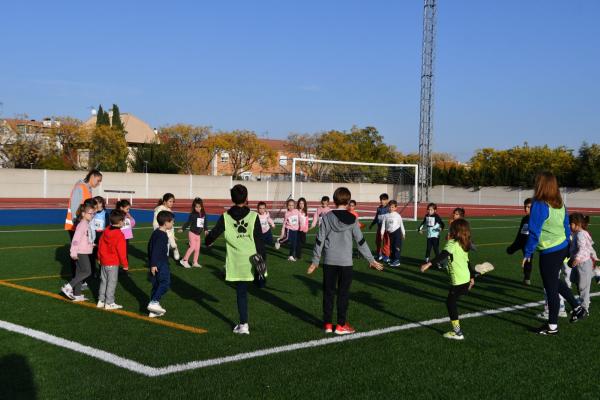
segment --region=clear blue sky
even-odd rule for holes
[[[423,2],[419,0],[344,1],[231,1],[209,2],[181,1],[23,1],[4,2],[0,9],[0,102],[4,102],[3,117],[25,112],[36,119],[51,115],[68,115],[86,119],[89,106],[119,104],[122,112],[132,112],[156,127],[177,122],[210,125],[217,129],[248,128],[272,138],[285,138],[289,132],[309,132],[372,125],[403,152],[417,151]],[[454,153],[460,160],[467,160],[478,147],[505,148],[524,143],[562,145],[577,149],[583,140],[600,143],[600,1],[439,0],[436,78],[434,150]]]

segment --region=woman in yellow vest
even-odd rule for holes
[[[549,315],[548,322],[536,332],[543,335],[558,335],[559,294],[572,306],[571,323],[585,317],[585,311],[575,299],[571,290],[564,281],[559,279],[560,269],[569,254],[569,240],[571,233],[567,211],[562,199],[556,177],[551,172],[541,172],[536,178],[533,202],[531,208],[529,224],[529,235],[524,252],[523,266],[530,261],[536,249],[540,254],[539,259],[539,267],[548,303]]]
[[[64,228],[69,233],[69,242],[71,242],[75,232],[76,224],[75,220],[78,208],[87,200],[93,198],[92,189],[97,187],[102,182],[102,173],[95,169],[91,169],[84,179],[77,182],[74,186],[71,192],[68,204]],[[74,277],[76,267],[75,262],[71,259],[71,268]]]

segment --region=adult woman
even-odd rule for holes
[[[585,310],[576,301],[570,289],[563,280],[559,279],[560,269],[569,254],[569,245],[570,229],[568,215],[561,196],[556,177],[551,172],[541,172],[536,178],[534,194],[529,223],[529,236],[526,244],[523,265],[530,261],[535,251],[539,251],[539,266],[544,288],[546,292],[549,311],[548,323],[539,329],[538,333],[544,335],[554,335],[558,334],[559,293],[572,306],[571,323],[585,317]]]
[[[75,219],[78,208],[87,200],[92,198],[92,189],[97,187],[102,182],[102,173],[95,169],[91,169],[83,180],[78,181],[74,186],[71,192],[68,205],[64,228],[68,232],[70,241],[72,241],[75,231],[75,227],[76,223]],[[72,260],[71,265],[73,276],[75,273],[75,264]]]

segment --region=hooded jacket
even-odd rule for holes
[[[313,264],[319,264],[322,257],[324,264],[345,267],[353,265],[353,239],[357,243],[360,254],[370,263],[375,261],[361,231],[356,217],[348,211],[344,209],[336,209],[322,216],[319,232],[318,232],[313,251]]]
[[[102,266],[118,266],[120,265],[127,269],[128,265],[127,252],[125,238],[120,228],[111,226],[105,230],[99,241],[98,248],[98,258]]]

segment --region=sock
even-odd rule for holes
[[[556,324],[548,324],[549,329],[554,330],[556,330],[558,327],[558,325]]]
[[[456,332],[460,332],[460,324],[459,320],[452,320],[451,323],[454,331]]]

